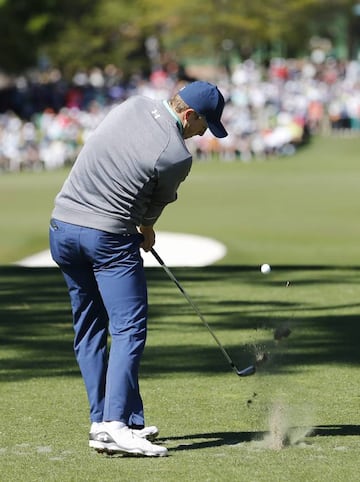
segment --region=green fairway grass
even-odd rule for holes
[[[141,371],[141,383],[148,424],[158,424],[161,430],[159,441],[168,447],[170,456],[164,459],[109,457],[96,453],[87,446],[89,423],[85,390],[72,353],[72,332],[69,305],[62,278],[57,269],[33,269],[6,267],[0,268],[1,324],[0,391],[1,395],[0,464],[6,481],[162,481],[330,481],[353,482],[358,481],[360,429],[359,400],[359,347],[360,269],[278,268],[265,277],[258,270],[229,266],[173,270],[192,296],[238,366],[243,367],[252,362],[257,349],[266,350],[271,357],[252,378],[240,378],[233,373],[214,341],[181,295],[160,269],[147,269],[150,304],[149,336]],[[273,331],[284,324],[292,330],[290,336],[279,343],[274,340]],[[275,443],[282,429],[287,435],[287,445],[280,450]]]
[[[253,363],[259,353],[268,353],[268,359],[253,377],[239,378],[231,369],[220,350],[191,307],[161,268],[147,268],[150,310],[148,339],[142,365],[140,380],[148,424],[160,426],[160,443],[169,448],[169,457],[158,459],[100,455],[88,447],[88,407],[83,383],[73,353],[70,305],[62,276],[57,268],[21,268],[11,264],[23,257],[47,248],[47,228],[54,198],[68,171],[6,174],[0,176],[1,223],[0,270],[0,480],[6,482],[220,482],[234,481],[247,482],[354,482],[359,480],[360,419],[359,353],[360,325],[360,286],[359,161],[360,139],[318,138],[292,157],[246,163],[196,162],[189,177],[179,190],[179,200],[167,208],[157,227],[161,230],[192,233],[216,238],[228,247],[227,256],[215,265],[204,268],[177,268],[171,269],[198,306],[239,369]],[[273,338],[275,329],[288,328],[291,336],[278,341]],[[269,275],[260,274],[260,263],[273,265]]]
[[[158,230],[190,233],[213,237],[224,243],[228,249],[228,255],[219,263],[249,265],[263,263],[287,265],[291,264],[348,265],[360,264],[359,245],[360,234],[359,211],[359,165],[360,138],[316,138],[294,156],[248,163],[236,162],[195,162],[189,177],[180,188],[178,201],[166,208],[157,225]],[[0,191],[2,239],[0,246],[0,265],[13,262],[47,248],[48,222],[55,196],[66,176],[68,171],[9,174],[0,176]]]

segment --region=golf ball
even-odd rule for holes
[[[266,264],[262,264],[260,268],[262,274],[269,274],[271,272],[271,268],[269,264],[265,263]]]

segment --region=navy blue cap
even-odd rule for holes
[[[223,96],[216,86],[210,83],[202,81],[196,81],[187,85],[180,90],[178,94],[188,106],[196,111],[200,115],[204,116],[210,130],[215,137],[222,138],[227,136],[228,134],[221,122],[221,118],[225,103]]]

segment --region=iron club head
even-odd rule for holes
[[[256,367],[255,365],[251,365],[241,370],[236,369],[236,372],[238,376],[243,377],[250,376],[256,373]]]

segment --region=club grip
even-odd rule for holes
[[[150,250],[152,254],[162,267],[163,265],[164,267],[164,262],[155,250],[154,248],[150,248],[152,249]]]

